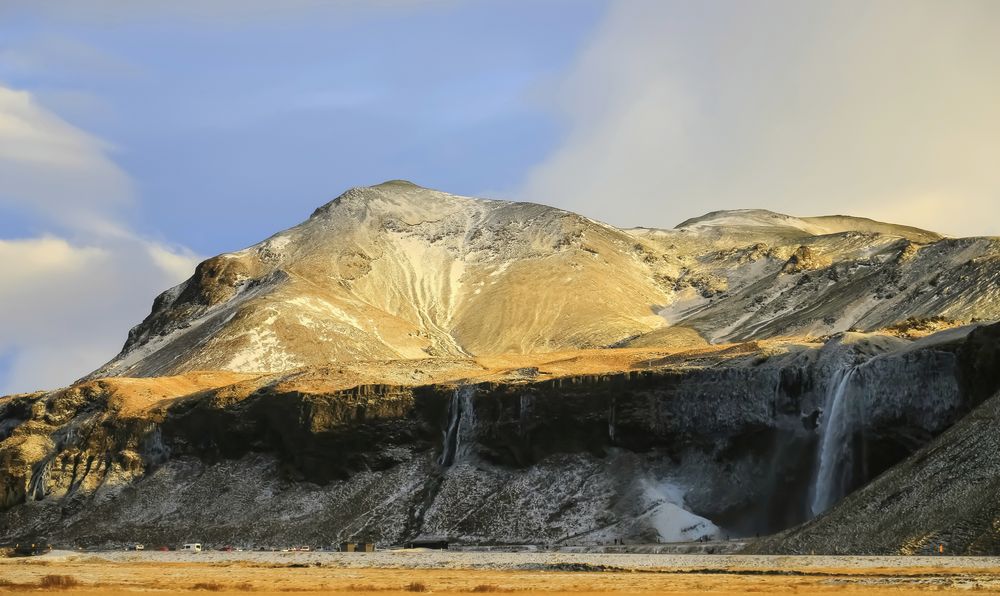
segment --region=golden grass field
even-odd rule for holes
[[[450,562],[445,558],[428,563],[418,557],[386,563],[386,559],[332,557],[261,558],[207,558],[168,556],[111,556],[83,554],[0,560],[0,592],[12,594],[59,590],[75,594],[178,593],[227,593],[284,594],[297,592],[406,594],[420,592],[442,594],[498,593],[589,594],[716,594],[761,593],[825,594],[834,593],[903,595],[946,591],[1000,593],[1000,560],[943,558],[932,561],[914,559],[915,566],[898,557],[874,558],[799,557],[757,557],[745,562],[738,558],[673,555],[642,555],[643,563],[635,567],[610,566],[597,571],[492,568],[488,554],[480,564],[468,557]],[[628,555],[607,558],[616,563],[627,562]],[[405,565],[409,560],[416,567],[389,567],[384,565]],[[450,565],[482,565],[477,568]],[[591,559],[600,560],[602,555],[590,555]]]

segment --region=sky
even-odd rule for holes
[[[172,2],[0,0],[0,394],[66,385],[114,356],[159,292],[188,278],[199,259],[251,245],[302,220],[347,188],[400,178],[458,194],[534,201],[564,208],[619,226],[671,227],[685,219],[718,209],[763,208],[796,215],[851,214],[919,226],[952,235],[1000,235],[1000,2],[989,0],[840,0],[826,3],[791,0],[539,0],[528,3],[503,0],[176,0]]]

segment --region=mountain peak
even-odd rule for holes
[[[441,191],[420,186],[405,180],[390,180],[372,186],[354,187],[314,211],[312,217],[329,216],[334,213],[362,218],[375,213],[391,213],[409,219],[427,217],[434,218],[457,209],[469,209],[478,204],[483,205],[494,201],[454,195]]]
[[[372,188],[425,188],[410,181],[402,179],[392,179],[372,186]]]
[[[771,227],[775,226],[792,227],[809,232],[813,232],[812,226],[803,220],[795,217],[762,209],[740,209],[736,210],[723,210],[713,211],[701,216],[689,219],[676,226],[676,229],[691,229],[709,227]]]

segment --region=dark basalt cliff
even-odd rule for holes
[[[752,552],[786,553],[879,554],[884,553],[970,555],[1000,555],[1000,392],[1000,324],[974,330],[958,351],[958,377],[969,406],[985,401],[939,437],[844,500],[827,513],[805,524],[751,545]]]
[[[782,554],[881,554],[934,555],[943,552],[948,555],[1000,555],[1000,401],[998,394],[986,402],[933,442],[847,498],[828,513],[790,531],[773,536],[751,546],[751,552]]]
[[[807,520],[813,495],[824,411],[830,408],[831,380],[847,367],[856,370],[849,394],[854,409],[843,428],[850,447],[836,473],[842,481],[830,488],[846,494],[931,441],[998,388],[995,328],[961,339],[900,350],[864,340],[835,339],[821,349],[802,349],[769,357],[763,353],[713,365],[528,382],[416,386],[367,385],[331,392],[289,390],[285,385],[264,383],[244,395],[227,388],[203,390],[136,415],[121,409],[106,381],[91,381],[63,391],[6,398],[0,406],[0,541],[41,534],[57,541],[102,544],[140,540],[154,544],[188,539],[235,544],[331,543],[352,536],[396,544],[424,533],[473,542],[594,543],[618,538],[650,541],[774,532]]]

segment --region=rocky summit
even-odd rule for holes
[[[620,229],[543,205],[460,197],[395,181],[346,192],[300,224],[247,249],[210,258],[187,281],[155,298],[151,314],[131,331],[120,355],[69,388],[0,398],[0,541],[39,536],[64,544],[105,545],[186,541],[252,546],[368,540],[394,545],[432,536],[463,543],[573,545],[674,542],[774,535],[749,544],[759,552],[923,552],[934,547],[998,555],[996,407],[1000,385],[1000,318],[1000,238],[948,238],[923,230],[845,216],[795,217],[757,210],[714,212],[668,229]]]

